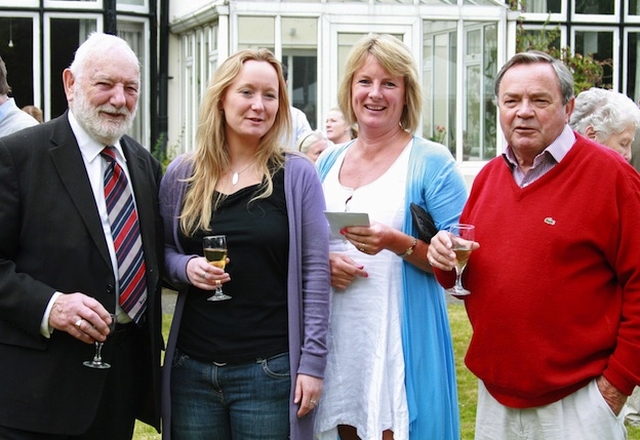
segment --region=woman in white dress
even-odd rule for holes
[[[327,149],[318,160],[328,211],[367,212],[371,226],[347,227],[341,231],[341,236],[331,238],[332,303],[329,330],[329,352],[323,396],[316,419],[316,438],[335,440],[338,433],[341,439],[416,439],[458,440],[459,420],[453,352],[443,290],[435,280],[426,257],[428,244],[418,239],[409,208],[411,201],[428,210],[440,230],[457,221],[466,199],[466,187],[449,151],[443,146],[413,135],[420,122],[421,94],[416,65],[407,46],[391,35],[368,35],[357,43],[351,51],[339,92],[339,104],[348,120],[359,124],[358,139]]]

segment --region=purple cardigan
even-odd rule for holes
[[[324,215],[325,201],[320,181],[314,166],[308,159],[296,154],[287,154],[285,166],[285,195],[289,225],[288,298],[288,326],[291,379],[290,416],[290,440],[312,440],[315,409],[300,419],[296,414],[298,406],[293,404],[296,376],[295,372],[323,378],[326,364],[327,349],[326,340],[329,310],[330,275],[328,251],[328,230]],[[182,180],[191,176],[191,162],[182,155],[169,165],[160,187],[160,212],[164,221],[165,261],[165,276],[170,283],[177,287],[187,287],[189,283],[186,274],[187,262],[196,255],[185,255],[178,239],[179,222],[178,217],[186,187]],[[183,288],[179,292],[168,341],[162,376],[162,400],[163,440],[171,440],[171,404],[170,395],[171,365],[176,345],[187,289]]]

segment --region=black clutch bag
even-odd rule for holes
[[[431,215],[420,206],[412,202],[409,204],[413,222],[418,232],[418,238],[424,242],[429,243],[432,237],[437,234],[438,230]]]

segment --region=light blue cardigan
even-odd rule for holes
[[[414,440],[436,439],[441,440],[459,440],[460,435],[456,377],[452,343],[444,293],[432,274],[423,271],[405,261],[402,266],[403,297],[402,318],[402,339],[405,362],[405,380],[410,422],[410,438]],[[402,232],[415,237],[418,235],[412,220],[409,207],[410,202],[417,203],[429,212],[440,230],[457,222],[467,197],[466,185],[450,153],[444,146],[415,136],[409,162],[405,198],[405,215]],[[322,152],[317,164],[322,181],[337,159],[352,143],[347,143]]]
[[[289,416],[291,429],[290,440],[311,440],[313,433],[315,410],[300,419],[296,414],[299,405],[293,405],[293,395],[297,373],[323,378],[327,353],[326,338],[328,326],[330,281],[328,247],[328,227],[324,216],[325,200],[315,167],[307,158],[299,154],[294,153],[286,155],[285,170],[285,195],[289,228],[289,254],[287,284],[289,339],[289,352],[292,381]],[[165,235],[165,275],[169,282],[178,288],[187,286],[186,264],[194,255],[185,254],[178,240],[179,217],[187,184],[182,180],[191,176],[190,162],[184,160],[186,156],[180,156],[170,164],[160,186],[160,212],[163,218]],[[187,290],[183,287],[179,293],[170,332],[162,375],[162,410],[163,440],[169,440],[171,436],[170,368],[177,341]]]

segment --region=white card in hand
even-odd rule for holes
[[[340,232],[344,227],[363,226],[370,226],[369,217],[367,213],[349,212],[333,212],[325,211],[324,213],[329,223],[331,231],[331,235],[335,238],[342,238]]]

